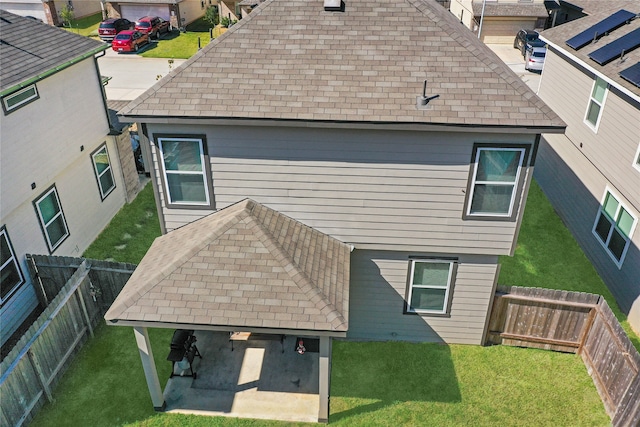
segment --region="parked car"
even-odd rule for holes
[[[533,30],[520,29],[515,38],[513,47],[519,49],[524,57],[525,56],[527,47],[546,47],[545,43],[539,39],[539,33]]]
[[[547,48],[545,47],[530,47],[526,50],[525,57],[525,69],[530,71],[534,70],[538,71],[542,71],[545,59]]]
[[[150,38],[159,38],[160,34],[167,33],[169,32],[169,22],[159,17],[145,16],[136,21],[134,29],[142,33],[148,34]]]
[[[137,52],[141,46],[149,43],[149,38],[148,34],[145,34],[138,31],[132,30],[125,30],[118,33],[115,37],[112,42],[112,49],[118,53],[123,52],[130,52],[132,51]]]
[[[98,29],[98,33],[100,38],[104,41],[109,41],[113,40],[116,35],[120,32],[124,30],[128,30],[133,28],[131,21],[123,18],[111,18],[101,22]]]

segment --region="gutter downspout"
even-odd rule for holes
[[[64,63],[36,76],[8,88],[0,92],[0,97],[3,97],[25,87],[35,83],[61,71],[83,60],[93,56],[108,49],[107,45],[95,49],[71,60]]]
[[[480,21],[478,33],[478,39],[481,39],[481,34],[484,18],[485,8],[486,4],[486,0],[483,0],[483,3],[482,8]]]

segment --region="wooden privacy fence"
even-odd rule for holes
[[[640,355],[627,336],[603,297],[592,294],[534,288],[506,287],[500,286],[495,296],[488,327],[487,343],[536,348],[580,354],[595,385],[614,426],[640,426]]]
[[[41,297],[52,298],[48,306],[3,361],[0,366],[0,385],[2,398],[0,402],[0,426],[20,426],[31,420],[36,411],[47,401],[53,401],[52,391],[75,355],[102,319],[106,310],[132,274],[135,264],[116,263],[78,258],[28,255],[28,261],[35,287],[40,287]],[[54,284],[63,284],[54,295]]]

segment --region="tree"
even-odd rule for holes
[[[204,19],[208,22],[213,26],[217,25],[219,23],[218,8],[215,6],[210,6],[205,10]]]
[[[74,19],[75,17],[73,9],[68,4],[63,6],[60,12],[60,16],[63,22],[63,26],[70,27],[71,27],[71,23]]]

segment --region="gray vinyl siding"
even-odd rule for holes
[[[485,322],[497,271],[497,257],[459,256],[457,272],[453,289],[450,317],[443,317],[409,314],[403,314],[410,256],[439,256],[435,254],[421,254],[410,252],[356,250],[352,252],[351,262],[349,339],[362,340],[388,340],[421,341],[470,344],[481,344]]]
[[[640,228],[636,228],[623,264],[620,270],[616,265],[596,236],[592,232],[602,197],[607,187],[615,191],[610,182],[562,136],[554,135],[543,138],[538,155],[535,177],[557,212],[574,236],[602,279],[613,294],[619,306],[627,313],[630,309],[632,304],[640,295]],[[640,219],[638,210],[634,210],[631,214]],[[627,206],[629,201],[623,200]],[[576,175],[575,171],[581,175]]]
[[[546,57],[544,72],[538,95],[567,123],[566,135],[570,141],[594,166],[619,191],[624,194],[634,206],[636,210],[640,209],[640,171],[632,166],[640,141],[640,104],[614,88],[610,88],[606,97],[599,126],[596,132],[586,124],[584,120],[595,76],[573,65],[554,52],[550,50]]]
[[[0,343],[4,344],[9,337],[15,332],[22,323],[38,305],[38,300],[33,287],[30,282],[25,282],[20,287],[4,305],[0,309],[0,318],[1,322],[0,333]],[[28,280],[28,272],[23,267],[23,274]]]
[[[595,131],[585,123],[584,119],[595,77],[592,73],[578,66],[557,52],[550,49],[547,55],[539,95],[567,124],[566,136],[556,135],[544,135],[537,158],[535,177],[558,213],[570,230],[622,309],[628,312],[640,294],[640,229],[637,225],[622,267],[617,266],[592,231],[599,207],[607,188],[628,207],[636,218],[640,218],[640,171],[632,166],[640,143],[640,104],[611,86],[606,96],[598,129]],[[639,322],[635,327],[640,328]]]
[[[189,134],[206,134],[212,175],[215,208],[220,209],[249,197],[334,237],[363,249],[416,250],[435,252],[502,255],[510,252],[516,230],[517,221],[462,220],[474,142],[533,144],[534,135],[406,132],[322,129],[213,126],[193,126],[187,129],[166,125],[148,125],[152,142],[154,133]],[[197,209],[167,209],[163,193],[160,196],[167,232],[210,212]],[[162,188],[161,177],[157,174],[158,184]],[[157,155],[153,154],[157,172]],[[522,201],[516,200],[516,210]]]

